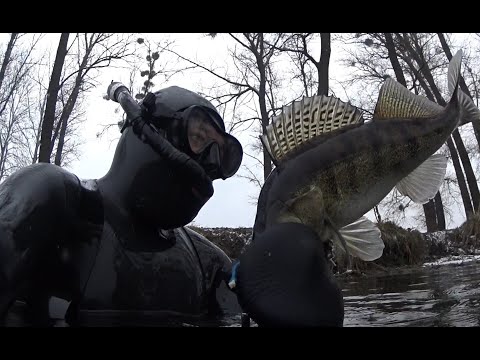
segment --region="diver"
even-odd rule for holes
[[[63,318],[71,326],[89,324],[89,311],[144,312],[160,312],[166,315],[214,316],[247,312],[260,326],[341,326],[343,321],[343,304],[340,291],[328,273],[324,254],[317,255],[316,234],[303,224],[280,224],[264,231],[243,254],[236,272],[236,287],[227,287],[231,274],[232,262],[225,253],[202,236],[185,226],[192,221],[213,194],[213,180],[231,178],[240,167],[243,151],[239,141],[225,131],[224,121],[212,104],[194,92],[174,86],[147,95],[139,105],[121,83],[111,83],[108,90],[108,98],[121,104],[127,115],[110,169],[104,177],[96,180],[83,180],[56,165],[41,163],[26,167],[8,177],[0,186],[0,320],[7,326],[9,309],[18,301],[25,305],[26,319],[33,325],[52,326],[50,303],[52,298],[62,299],[69,304]]]
[[[26,167],[7,178],[0,188],[0,315],[3,319],[15,299],[27,304],[32,323],[49,324],[49,301],[52,296],[71,302],[66,315],[69,324],[79,323],[82,310],[160,310],[173,313],[198,315],[240,311],[234,294],[226,288],[223,280],[230,270],[231,262],[224,252],[197,233],[183,226],[192,221],[213,193],[212,180],[232,177],[241,165],[243,150],[238,140],[226,132],[223,120],[211,103],[189,90],[173,86],[148,95],[141,106],[142,124],[128,118],[117,146],[113,161],[107,175],[97,180],[81,180],[71,173],[53,164],[41,163]],[[141,126],[149,128],[153,137],[163,140],[164,150],[163,157],[136,134],[143,134]],[[126,88],[114,82],[109,88],[110,95]]]

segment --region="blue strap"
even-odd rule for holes
[[[238,261],[233,264],[231,274],[230,281],[229,279],[228,285],[232,290],[236,287],[237,275],[237,270],[240,263],[239,261]]]

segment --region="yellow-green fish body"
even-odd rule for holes
[[[378,228],[362,216],[376,205],[396,186],[401,193],[409,196],[418,203],[424,203],[434,197],[444,178],[447,158],[435,154],[459,124],[479,117],[480,112],[469,98],[457,88],[461,56],[460,51],[452,60],[449,69],[449,87],[453,97],[445,108],[422,97],[413,94],[392,79],[387,80],[380,92],[373,121],[365,123],[356,108],[328,96],[316,101],[319,105],[316,118],[311,104],[316,102],[310,98],[294,104],[278,118],[274,119],[263,140],[277,166],[267,180],[260,194],[254,231],[261,232],[270,225],[282,222],[300,222],[313,228],[325,241],[340,234],[337,238],[354,255],[366,260],[373,260],[381,256],[384,247]],[[325,124],[330,124],[330,129],[325,130]]]

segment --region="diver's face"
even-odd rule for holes
[[[187,137],[189,146],[194,159],[201,165],[212,180],[218,179],[223,177],[222,170],[222,165],[225,160],[225,139],[221,133],[217,129],[210,120],[198,114],[193,114],[187,124]]]
[[[229,134],[225,133],[218,123],[214,115],[204,108],[196,106],[192,106],[182,112],[182,118],[184,122],[185,136],[187,145],[187,149],[183,149],[196,161],[201,165],[209,177],[213,180],[221,178],[225,179],[234,175],[240,166],[242,160],[243,152],[242,148],[238,140]]]
[[[156,127],[165,130],[167,138],[179,151],[183,152],[196,162],[203,168],[205,181],[199,181],[199,177],[193,177],[185,172],[185,161],[180,164],[175,161],[175,155],[162,157],[150,148],[148,158],[138,169],[134,178],[130,203],[138,214],[164,229],[182,226],[193,220],[203,206],[213,194],[212,181],[219,178],[225,179],[233,175],[239,168],[243,153],[240,143],[233,136],[226,134],[209,112],[201,107],[193,106],[176,115],[165,127],[160,123],[152,123]]]
[[[190,148],[193,153],[197,154],[201,154],[210,144],[214,143],[218,144],[221,151],[222,156],[225,144],[223,136],[211,122],[201,116],[193,116],[188,123],[188,139]]]

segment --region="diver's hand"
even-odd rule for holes
[[[344,316],[343,297],[340,289],[331,275],[325,254],[322,248],[318,246],[320,240],[315,232],[310,228],[300,223],[281,223],[270,226],[263,232],[257,235],[254,242],[241,256],[237,271],[236,286],[236,294],[242,309],[251,316],[253,320],[261,326],[290,327],[323,326],[342,326]]]

